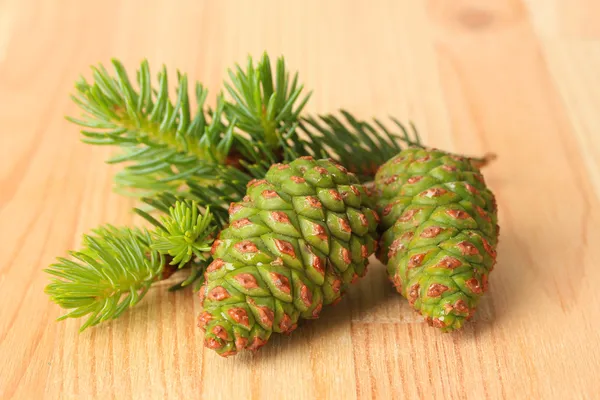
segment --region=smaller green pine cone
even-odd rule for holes
[[[199,326],[205,330],[205,345],[224,357],[245,349],[256,350],[266,344],[272,332],[289,334],[296,328],[300,318],[311,319],[319,317],[322,307],[339,301],[347,285],[366,273],[367,258],[375,251],[378,238],[377,228],[378,215],[370,206],[375,204],[373,193],[365,188],[343,167],[329,160],[314,160],[309,157],[303,157],[287,165],[279,164],[272,166],[264,179],[250,181],[244,201],[230,205],[230,225],[220,233],[212,248],[213,260],[205,272],[205,284],[200,291],[203,310],[199,318]]]
[[[466,320],[472,318],[481,297],[488,287],[488,276],[495,263],[498,234],[496,202],[492,193],[486,186],[482,175],[469,159],[437,150],[419,149],[407,149],[383,165],[376,174],[375,184],[378,193],[377,208],[381,216],[381,243],[378,258],[387,265],[388,275],[399,293],[406,297],[413,308],[424,316],[428,323],[444,331],[450,331],[461,328]]]

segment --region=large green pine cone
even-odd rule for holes
[[[205,330],[205,345],[224,356],[232,355],[243,349],[257,350],[266,343],[272,332],[289,333],[295,329],[299,318],[311,319],[318,317],[322,307],[339,300],[346,285],[366,273],[367,259],[374,251],[377,244],[377,230],[378,216],[372,208],[374,201],[372,194],[359,183],[356,177],[341,166],[330,160],[314,160],[310,157],[303,157],[287,165],[277,164],[271,167],[264,180],[256,180],[249,183],[246,196],[242,202],[230,206],[230,226],[222,231],[213,246],[213,261],[206,271],[206,282],[200,292],[203,308],[198,324]]]
[[[488,276],[496,261],[496,248],[499,229],[497,225],[497,210],[494,196],[487,187],[479,170],[466,158],[435,150],[408,148],[379,168],[375,182],[379,194],[377,209],[381,218],[380,230],[382,234],[378,258],[387,265],[388,275],[398,291],[409,300],[410,305],[424,316],[429,324],[447,331],[461,328],[464,322],[472,317],[482,294],[488,289]]]

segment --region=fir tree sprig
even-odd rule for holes
[[[225,82],[225,88],[235,101],[228,103],[227,111],[238,119],[238,127],[252,137],[256,137],[263,141],[272,149],[281,146],[283,134],[292,130],[299,120],[299,116],[310,97],[311,92],[301,97],[304,86],[298,83],[298,72],[290,80],[290,74],[286,68],[284,58],[279,57],[274,77],[269,56],[265,53],[256,66],[250,56],[245,70],[237,64],[234,70],[228,70],[231,83]],[[296,102],[301,98],[300,103]]]
[[[169,97],[169,78],[165,66],[157,75],[157,85],[153,84],[148,62],[144,60],[136,73],[134,83],[119,60],[112,60],[114,75],[101,65],[93,68],[93,83],[80,79],[73,99],[83,111],[83,118],[68,118],[84,128],[82,132],[84,143],[119,146],[121,153],[109,159],[108,163],[125,163],[125,168],[114,176],[118,192],[146,197],[165,192],[187,196],[190,182],[198,187],[215,187],[221,192],[223,183],[234,173],[230,169],[237,169],[246,175],[237,177],[242,181],[258,176],[271,163],[291,160],[301,155],[329,156],[344,164],[357,164],[356,170],[368,179],[373,176],[373,166],[379,165],[399,149],[399,143],[418,144],[418,136],[412,138],[400,123],[402,136],[394,136],[376,119],[373,124],[361,121],[342,110],[343,122],[332,115],[302,118],[300,114],[311,94],[304,94],[297,73],[291,74],[281,56],[273,70],[269,56],[265,53],[256,64],[250,57],[245,69],[238,65],[229,72],[230,82],[224,83],[229,98],[218,96],[214,112],[206,106],[207,91],[201,83],[194,84],[195,112],[192,111],[187,75],[178,72],[174,99]],[[235,196],[224,201],[236,201]]]
[[[84,235],[83,250],[70,252],[71,258],[58,258],[58,262],[44,270],[55,277],[45,290],[52,300],[63,308],[72,310],[59,318],[59,320],[89,316],[79,331],[120,316],[126,309],[135,305],[144,297],[151,285],[161,274],[164,264],[164,257],[150,247],[151,239],[149,232],[145,230],[115,227],[108,225],[97,229],[90,235]]]
[[[379,119],[373,119],[372,123],[363,120],[359,120],[345,110],[340,110],[343,120],[331,114],[316,117],[310,116],[303,119],[300,125],[300,129],[309,139],[303,142],[305,147],[302,151],[317,157],[331,157],[345,166],[351,171],[357,173],[362,180],[367,181],[373,178],[379,166],[384,163],[402,150],[401,142],[407,146],[422,146],[419,135],[414,125],[410,124],[411,132],[396,119],[392,117],[392,121],[400,131],[400,133],[392,133]]]
[[[207,254],[213,241],[212,233],[215,227],[212,223],[213,217],[208,209],[201,213],[196,202],[175,202],[168,215],[162,218],[160,222],[148,216],[155,221],[156,228],[153,232],[143,229],[118,228],[108,225],[95,229],[92,235],[84,235],[83,250],[70,252],[71,258],[58,258],[58,262],[44,270],[55,277],[45,290],[52,300],[62,307],[71,310],[58,319],[77,318],[91,314],[82,326],[80,330],[120,316],[126,309],[135,305],[144,297],[153,283],[161,279],[163,271],[167,265],[188,266],[190,270],[187,279],[175,286],[183,288],[201,277],[206,267]]]
[[[170,255],[172,258],[171,265],[177,265],[180,269],[194,257],[200,260],[206,260],[205,253],[209,251],[213,240],[210,236],[214,231],[216,227],[212,224],[213,217],[208,207],[203,215],[200,213],[197,202],[189,202],[177,201],[174,206],[170,208],[168,216],[162,216],[160,224],[157,220],[157,229],[153,232],[151,248],[164,255]]]
[[[144,60],[136,73],[135,86],[119,60],[112,60],[114,75],[101,65],[93,68],[93,83],[82,78],[77,84],[73,99],[83,112],[83,118],[67,118],[82,127],[83,141],[90,144],[119,146],[121,153],[106,162],[111,163],[126,163],[126,167],[115,176],[117,192],[142,196],[151,196],[162,191],[177,192],[189,181],[202,185],[219,185],[227,171],[218,167],[229,165],[242,170],[264,161],[266,153],[271,153],[272,162],[281,161],[285,153],[283,137],[289,138],[294,135],[299,113],[308,99],[308,94],[298,103],[303,87],[298,84],[297,73],[291,82],[283,58],[279,59],[274,81],[269,58],[266,53],[256,66],[250,58],[246,72],[238,65],[236,73],[231,73],[232,83],[225,85],[233,100],[229,101],[218,95],[214,112],[206,106],[207,90],[199,83],[195,84],[195,114],[191,110],[187,75],[178,73],[174,101],[169,97],[169,79],[165,66],[158,74],[156,87],[153,83],[148,62]],[[234,129],[239,125],[239,133]]]
[[[123,65],[117,60],[112,61],[115,72],[112,76],[103,65],[93,68],[94,83],[90,84],[83,77],[76,85],[76,94],[71,97],[84,113],[82,118],[67,118],[71,121],[83,127],[83,141],[90,144],[119,146],[122,153],[108,160],[109,163],[127,163],[127,167],[116,176],[117,188],[141,189],[146,194],[164,190],[175,190],[189,178],[194,177],[199,181],[214,181],[214,167],[224,163],[234,140],[233,133],[235,121],[225,122],[224,114],[225,100],[219,95],[214,112],[206,108],[207,91],[200,83],[195,84],[195,99],[197,104],[195,114],[191,113],[187,75],[178,73],[175,102],[169,98],[169,79],[164,66],[157,76],[158,86],[153,86],[148,61],[142,62],[140,69],[136,71],[137,89],[133,85]]]

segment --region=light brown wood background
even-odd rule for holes
[[[600,7],[596,0],[565,0],[241,1],[160,1],[0,0],[0,399],[151,398],[262,399],[447,398],[599,398],[600,394],[600,207]],[[394,115],[404,121],[413,120],[429,145],[470,154],[497,153],[500,159],[484,171],[499,200],[501,232],[498,264],[476,321],[457,334],[441,334],[421,323],[389,286],[378,264],[342,303],[289,337],[275,337],[259,354],[223,359],[203,349],[201,332],[196,328],[197,300],[190,292],[169,293],[157,286],[139,306],[112,323],[77,334],[81,321],[53,322],[62,313],[42,292],[49,279],[41,270],[68,249],[79,246],[80,234],[101,223],[128,224],[135,222],[130,211],[133,201],[111,193],[113,168],[103,164],[111,150],[80,144],[77,128],[62,117],[78,111],[68,97],[78,74],[89,72],[88,65],[118,57],[131,69],[146,56],[156,70],[161,63],[187,72],[216,92],[228,66],[267,49],[273,57],[282,53],[314,94],[307,110],[326,113],[343,107],[362,117]]]

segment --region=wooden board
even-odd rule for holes
[[[437,0],[341,1],[107,1],[0,0],[0,363],[0,399],[151,398],[261,399],[367,398],[592,398],[600,395],[600,298],[596,286],[600,278],[600,77],[600,6],[594,0]],[[62,117],[78,112],[68,96],[79,73],[89,73],[88,65],[118,57],[131,69],[145,56],[156,71],[161,63],[186,71],[216,93],[228,67],[266,49],[273,56],[283,54],[314,94],[308,112],[331,112],[343,107],[361,117],[393,115],[404,121],[413,120],[429,145],[469,154],[498,153],[499,159],[485,171],[486,179],[498,196],[501,230],[498,265],[476,321],[457,334],[441,334],[423,324],[387,283],[382,265],[374,263],[367,278],[354,287],[344,301],[289,337],[275,337],[259,354],[223,359],[203,349],[201,332],[195,327],[199,302],[190,292],[166,293],[165,285],[154,287],[143,302],[117,321],[77,334],[81,321],[53,322],[62,313],[42,292],[49,279],[41,270],[80,242],[81,234],[102,223],[127,224],[138,222],[129,211],[135,201],[113,194],[111,178],[116,169],[103,163],[112,150],[80,144],[77,128]]]

